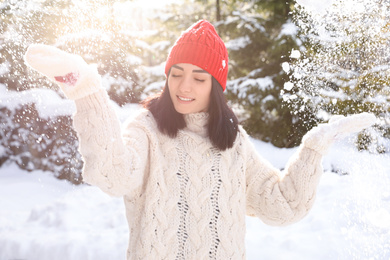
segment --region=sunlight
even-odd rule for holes
[[[87,32],[96,32],[109,30],[113,30],[113,27],[120,28],[124,28],[127,30],[139,31],[151,28],[150,19],[158,15],[159,11],[170,4],[178,3],[178,0],[161,1],[157,0],[136,0],[132,1],[116,2],[113,4],[108,4],[103,1],[97,1],[81,0],[79,1],[73,1],[71,8],[62,10],[65,17],[71,18],[71,22],[66,27],[59,30],[59,35],[67,35],[72,34],[74,35]]]
[[[135,5],[142,9],[159,9],[165,6],[169,5],[173,3],[177,3],[180,1],[176,0],[169,0],[165,1],[157,0],[136,0],[127,2],[126,3]]]
[[[161,0],[133,0],[135,1],[116,2],[113,7],[115,16],[117,22],[132,26],[132,29],[136,30],[140,30],[147,29],[151,27],[149,19],[155,17],[161,9],[172,4],[179,3],[179,1],[177,0],[159,1]]]

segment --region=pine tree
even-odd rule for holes
[[[2,129],[0,136],[0,166],[5,163],[16,163],[20,167],[28,171],[39,169],[52,172],[56,177],[69,180],[74,183],[81,183],[81,173],[82,163],[80,154],[77,152],[78,142],[75,132],[72,128],[71,116],[56,116],[49,118],[42,118],[33,102],[20,103],[20,100],[4,100],[0,104],[0,122]],[[53,43],[56,34],[57,26],[62,25],[59,11],[54,9],[63,7],[60,1],[48,1],[44,2],[30,1],[6,1],[1,5],[0,12],[1,23],[0,28],[0,64],[2,71],[0,78],[0,87],[4,87],[10,92],[22,92],[27,96],[33,94],[28,89],[52,86],[48,81],[26,67],[23,58],[27,46],[32,43]],[[8,107],[9,102],[13,105]]]
[[[283,105],[282,97],[280,93],[288,79],[282,68],[282,64],[289,61],[291,49],[297,48],[300,41],[297,37],[297,29],[291,21],[291,11],[294,1],[260,1],[238,2],[233,1],[240,6],[223,20],[217,26],[219,30],[224,32],[223,36],[227,44],[230,60],[230,67],[228,89],[228,97],[230,101],[244,111],[242,123],[250,135],[272,143],[279,147],[291,147],[297,145],[308,128],[302,124],[300,117],[291,113],[288,107]]]
[[[382,118],[382,122],[376,126],[376,131],[362,133],[357,145],[361,149],[368,149],[372,142],[372,151],[385,152],[386,138],[390,138],[390,128],[386,122],[390,117],[390,47],[390,25],[388,21],[390,6],[389,2],[373,1],[362,9],[355,6],[346,7],[342,2],[335,4],[330,11],[322,16],[320,14],[312,15],[302,10],[296,13],[296,21],[308,39],[307,44],[301,50],[301,57],[292,64],[291,80],[294,86],[291,90],[286,91],[285,98],[291,105],[292,109],[299,111],[305,111],[315,117],[319,121],[327,121],[331,115],[336,114],[348,115],[367,111],[375,113],[378,117]]]

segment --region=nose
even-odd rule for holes
[[[182,93],[187,93],[191,92],[192,87],[191,84],[190,77],[183,77],[183,80],[180,82],[179,89]]]

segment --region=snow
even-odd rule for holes
[[[230,81],[230,88],[233,93],[237,93],[238,94],[238,98],[242,99],[246,99],[252,104],[254,104],[259,98],[256,94],[252,94],[248,95],[248,91],[252,88],[255,87],[258,89],[265,90],[273,88],[274,84],[271,76],[267,76],[262,78],[249,78],[254,75],[254,71],[253,71],[246,76],[233,80]],[[257,71],[262,71],[260,70],[254,70]]]
[[[265,225],[257,218],[247,217],[247,227],[246,244],[248,260],[263,259],[327,259],[390,259],[390,193],[388,189],[390,182],[390,173],[389,154],[379,155],[356,151],[353,146],[352,136],[334,145],[323,161],[325,172],[320,182],[315,205],[308,215],[298,223],[285,227],[273,227]],[[74,186],[65,181],[54,178],[52,173],[39,171],[27,173],[12,164],[0,167],[0,259],[54,259],[58,260],[115,259],[125,259],[128,239],[128,230],[122,198],[110,197],[95,187],[86,185]],[[297,149],[279,149],[267,143],[251,139],[260,154],[278,168],[283,168],[287,161]]]
[[[131,65],[135,65],[142,64],[142,59],[140,57],[133,55],[128,55],[126,59],[127,62]]]
[[[291,22],[288,22],[283,25],[280,33],[278,38],[281,38],[283,36],[291,36],[295,38],[298,33],[298,28],[295,24]]]
[[[143,68],[148,75],[155,76],[159,76],[163,77],[165,74],[165,62],[162,63],[158,65],[154,66],[143,67]]]
[[[30,174],[22,171],[12,164],[0,169],[1,188],[0,211],[0,259],[125,259],[128,232],[125,218],[123,214],[124,208],[121,200],[112,198],[93,187],[85,185],[81,186],[74,186],[54,178],[51,173],[36,171]]]
[[[291,52],[290,58],[291,57],[292,58],[299,59],[301,56],[301,54],[299,50],[294,50],[294,48]]]
[[[287,74],[290,70],[290,66],[288,62],[283,62],[282,64],[282,68]]]
[[[244,48],[251,43],[251,41],[248,35],[246,35],[235,39],[233,39],[225,43],[227,49],[232,51],[236,51]]]
[[[10,69],[10,64],[7,62],[3,62],[5,63],[1,63],[0,66],[0,75],[6,75],[4,74],[9,73]],[[0,53],[0,58],[2,58],[2,56]],[[0,49],[1,51],[1,46]]]
[[[284,89],[288,91],[292,90],[292,89],[294,86],[295,85],[291,82],[287,82],[285,83],[284,84]]]
[[[74,101],[61,98],[58,93],[51,89],[35,88],[19,92],[7,90],[6,86],[0,83],[0,106],[4,106],[11,110],[20,107],[24,104],[34,103],[38,111],[40,118],[47,119],[59,116],[68,116],[73,115],[76,111],[76,107]],[[123,122],[130,116],[134,115],[139,106],[138,104],[128,104],[121,107],[117,105],[114,101],[110,100],[110,104],[112,105],[118,116],[120,121]],[[103,81],[107,86],[109,83],[107,78],[103,76]]]
[[[44,89],[36,88],[20,92],[7,90],[6,86],[0,83],[0,106],[4,106],[12,110],[24,104],[33,103],[35,104],[38,110],[39,114],[41,118],[47,119],[52,116],[71,115],[75,112],[75,106],[73,101],[67,99],[63,99],[54,91],[50,89]]]
[[[316,14],[325,14],[328,9],[333,5],[335,0],[319,0],[315,1],[311,0],[297,0],[296,2],[308,11],[313,13]]]

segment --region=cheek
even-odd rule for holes
[[[211,87],[208,87],[210,88],[206,88],[208,89],[202,93],[202,98],[205,105],[206,103],[207,107],[209,103],[211,98],[210,99],[211,91]]]
[[[167,83],[169,90],[172,90],[172,85],[173,85],[171,80],[170,79],[169,77]]]
[[[171,96],[175,95],[176,85],[178,84],[176,84],[170,80],[168,80],[167,85]]]

